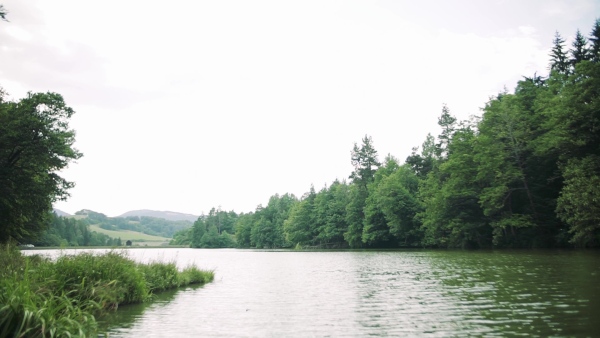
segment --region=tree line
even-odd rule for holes
[[[512,92],[504,91],[491,98],[485,105],[481,116],[459,122],[444,104],[438,123],[442,131],[435,137],[429,133],[420,147],[416,147],[403,163],[389,154],[380,162],[371,137],[366,136],[352,149],[351,159],[354,169],[347,180],[337,181],[317,191],[313,187],[299,198],[291,194],[273,195],[266,206],[259,205],[254,212],[238,214],[214,209],[207,215],[201,216],[191,229],[176,234],[174,242],[194,247],[317,248],[387,248],[412,247],[469,248],[599,247],[600,240],[600,20],[596,20],[588,39],[578,30],[570,49],[558,32],[554,38],[548,75],[524,77]]]
[[[46,228],[39,234],[30,238],[26,238],[23,242],[37,246],[69,247],[86,246],[124,246],[120,238],[113,238],[107,235],[90,230],[89,223],[82,219],[58,216],[55,213],[51,214],[49,223]]]

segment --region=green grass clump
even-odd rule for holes
[[[179,272],[175,264],[176,263],[168,263],[152,262],[152,263],[141,265],[140,268],[144,276],[146,283],[152,292],[158,292],[178,287],[180,286],[178,279]]]
[[[174,263],[160,263],[140,264],[133,261],[123,252],[112,251],[99,255],[88,253],[60,256],[55,262],[39,256],[23,256],[15,246],[3,245],[0,249],[0,296],[0,337],[54,337],[87,336],[94,335],[98,328],[95,316],[105,314],[123,304],[144,302],[151,299],[153,293],[196,283],[206,283],[213,280],[215,274],[211,271],[203,271],[191,266],[180,272]]]
[[[214,278],[214,271],[207,271],[201,270],[194,266],[189,266],[180,273],[178,277],[179,285],[181,286],[195,284],[202,284],[212,282]]]
[[[122,252],[111,251],[101,255],[95,255],[91,253],[83,253],[75,255],[65,255],[58,258],[54,266],[56,273],[56,288],[72,292],[72,297],[78,299],[92,299],[100,303],[104,309],[117,308],[119,304],[139,303],[148,300],[150,296],[150,292],[139,264],[126,257]]]

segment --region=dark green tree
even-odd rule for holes
[[[309,192],[305,194],[299,203],[294,204],[290,212],[288,219],[284,221],[284,230],[287,241],[293,245],[302,246],[314,246],[316,243],[316,222],[315,203],[316,193],[312,185]]]
[[[205,222],[206,216],[202,215],[194,222],[193,228],[192,226],[191,236],[190,247],[195,248],[199,248],[201,247],[202,239],[207,230],[206,221]]]
[[[351,162],[354,168],[354,170],[349,177],[352,181],[352,182],[361,186],[366,189],[367,185],[373,181],[376,170],[381,165],[377,157],[377,152],[374,148],[372,138],[366,135],[363,139],[360,148],[355,142],[351,155]]]
[[[354,170],[350,176],[353,187],[350,192],[350,199],[346,209],[346,220],[348,224],[348,228],[344,236],[345,239],[351,247],[359,247],[363,245],[362,237],[364,217],[364,209],[368,195],[368,185],[373,182],[375,173],[380,164],[377,157],[377,151],[374,149],[371,137],[366,135],[363,139],[360,148],[355,142],[351,155],[351,160]]]
[[[380,195],[378,193],[383,182],[391,175],[398,170],[399,166],[397,160],[390,155],[388,155],[385,160],[383,166],[379,167],[375,175],[374,181],[369,186],[369,194],[365,202],[362,240],[367,246],[376,247],[387,247],[393,245],[392,238],[385,214],[382,208],[382,203]]]
[[[433,170],[437,152],[437,148],[435,142],[435,138],[429,133],[422,145],[420,154],[417,153],[419,147],[413,147],[411,155],[407,157],[405,163],[408,164],[419,178],[423,179]]]
[[[291,243],[286,240],[284,230],[284,223],[288,218],[294,204],[298,202],[297,198],[291,194],[280,195],[276,194],[269,199],[269,203],[266,207],[258,206],[255,212],[250,235],[251,245],[260,248],[278,248],[289,247]]]
[[[438,157],[445,157],[449,154],[447,152],[449,144],[456,127],[456,118],[450,114],[449,108],[444,104],[442,109],[442,113],[438,120],[438,124],[442,129],[442,131],[438,137],[439,141],[437,145],[437,153]]]
[[[550,67],[550,71],[555,71],[561,74],[568,74],[569,70],[569,61],[567,53],[565,50],[565,41],[557,31],[553,42],[554,45],[551,51],[550,58],[551,56]]]
[[[575,38],[572,44],[572,48],[570,51],[571,57],[570,62],[573,68],[580,62],[583,61],[589,60],[591,56],[590,50],[588,48],[587,43],[588,43],[587,39],[583,36],[579,30],[577,30]]]
[[[234,227],[235,229],[235,236],[238,247],[244,248],[248,248],[252,246],[251,237],[252,227],[254,223],[254,213],[249,213],[245,214],[240,214],[236,220]]]
[[[346,247],[347,245],[344,239],[344,234],[347,230],[348,226],[346,220],[346,207],[348,204],[350,187],[343,181],[335,180],[329,187],[321,190],[315,198],[315,208],[317,216],[317,237],[320,247],[335,248]]]
[[[26,237],[31,238],[40,233],[47,225],[53,202],[66,199],[69,195],[67,191],[75,184],[59,176],[59,172],[71,162],[83,156],[73,146],[75,139],[75,132],[69,128],[68,122],[74,111],[66,105],[61,95],[54,93],[30,93],[24,98],[16,102],[5,101],[5,93],[0,90],[0,243],[13,239],[19,241]]]
[[[589,40],[591,44],[590,49],[590,60],[594,62],[600,62],[600,19],[596,19],[594,26],[590,34]]]
[[[419,181],[418,177],[407,164],[399,167],[389,175],[384,178],[372,193],[381,211],[384,215],[390,233],[395,239],[396,244],[400,246],[419,246],[422,238],[420,223],[415,216],[422,211],[422,207],[418,199]]]
[[[476,159],[478,163],[478,178],[484,185],[479,197],[485,215],[491,220],[491,224],[494,229],[494,243],[498,244],[502,236],[515,235],[515,229],[537,226],[538,222],[537,204],[532,187],[528,166],[531,159],[529,127],[518,101],[513,94],[504,94],[493,100],[486,106],[484,115],[479,127],[480,131],[476,148]]]
[[[558,200],[557,212],[559,217],[571,227],[569,231],[573,236],[570,242],[580,247],[593,246],[600,246],[600,157],[595,155],[591,155],[581,159],[574,158],[568,161],[563,167],[563,174],[565,181],[565,185]]]

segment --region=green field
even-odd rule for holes
[[[161,245],[168,244],[170,238],[163,237],[150,235],[138,232],[126,230],[122,230],[116,231],[103,229],[96,225],[90,225],[90,230],[100,233],[105,234],[113,238],[120,238],[124,242],[128,240],[132,241],[134,245],[138,244],[151,246],[156,245]]]

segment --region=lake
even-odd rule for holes
[[[194,249],[128,249],[130,257],[139,261],[175,261],[182,268],[190,264],[215,271],[215,281],[204,286],[186,288],[162,294],[152,303],[122,307],[113,315],[103,321],[111,337],[203,337],[412,336],[534,336],[583,337],[600,335],[600,251],[448,251],[426,250],[386,251],[316,251],[312,252],[272,250]],[[26,252],[56,255],[57,251],[31,250]],[[68,254],[74,250],[62,250]]]

